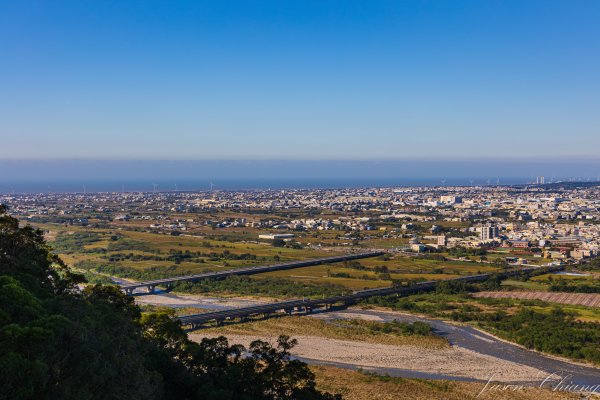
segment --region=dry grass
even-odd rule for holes
[[[576,293],[546,292],[519,292],[515,291],[507,292],[498,292],[489,291],[472,294],[475,297],[502,298],[509,298],[533,300],[540,300],[548,302],[567,304],[580,305],[592,307],[600,307],[600,294]]]
[[[311,370],[316,374],[317,388],[333,393],[341,393],[345,400],[396,400],[400,399],[421,400],[465,400],[469,399],[498,400],[512,399],[525,400],[539,400],[578,399],[580,396],[531,387],[516,391],[509,390],[505,391],[496,391],[483,392],[482,396],[476,397],[483,387],[483,383],[458,382],[452,381],[394,378],[374,376],[355,371],[327,366],[311,366]]]
[[[283,334],[291,336],[312,336],[343,340],[357,341],[376,344],[397,345],[408,345],[431,348],[448,348],[450,344],[444,339],[434,335],[425,336],[411,335],[388,334],[380,332],[374,332],[367,327],[368,321],[359,321],[355,324],[349,324],[329,322],[314,318],[298,316],[290,316],[250,322],[207,329],[203,329],[201,333],[245,335],[262,336],[268,337]]]

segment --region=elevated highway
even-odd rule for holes
[[[182,325],[191,329],[196,329],[209,322],[213,322],[219,325],[228,320],[240,319],[240,321],[245,321],[250,317],[259,315],[268,316],[274,314],[291,314],[295,312],[311,313],[315,308],[324,307],[325,311],[336,305],[349,306],[363,299],[376,296],[396,295],[407,295],[424,291],[434,290],[440,282],[457,281],[463,281],[469,283],[481,282],[489,278],[492,274],[481,274],[444,280],[423,282],[407,286],[396,286],[358,291],[349,294],[320,299],[300,299],[273,303],[198,314],[178,317]],[[530,267],[501,273],[500,277],[504,279],[524,273],[534,272],[540,268]],[[563,269],[558,266],[543,270],[552,272]]]
[[[182,276],[132,283],[132,284],[121,285],[121,289],[127,294],[131,295],[137,288],[145,288],[148,293],[154,293],[157,286],[162,286],[169,290],[175,283],[186,281],[192,282],[207,279],[219,279],[234,275],[249,275],[281,270],[291,269],[354,260],[380,256],[386,253],[379,251],[357,253],[307,260],[290,262],[271,265],[240,268],[221,271]]]

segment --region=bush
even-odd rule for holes
[[[177,321],[165,313],[142,314],[132,298],[113,286],[89,285],[81,292],[76,286],[84,281],[83,277],[72,273],[58,257],[50,253],[41,232],[30,227],[20,228],[17,220],[5,215],[5,208],[0,205],[0,368],[4,373],[0,375],[0,398],[16,400],[35,399],[89,399],[93,398],[122,399],[245,399],[249,400],[302,399],[336,399],[340,397],[316,391],[314,376],[305,363],[291,359],[289,351],[297,342],[285,336],[280,336],[275,347],[263,341],[254,341],[247,350],[239,345],[230,345],[226,338],[204,339],[199,343],[191,342]]]

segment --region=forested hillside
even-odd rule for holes
[[[0,399],[298,399],[334,399],[338,397],[315,390],[314,376],[304,363],[289,358],[289,350],[296,342],[287,337],[280,337],[276,348],[262,341],[253,342],[249,349],[229,344],[226,338],[206,339],[199,343],[190,342],[178,323],[166,314],[142,314],[131,298],[112,286],[89,285],[82,291],[76,286],[84,281],[82,276],[71,273],[62,261],[50,252],[41,232],[28,227],[20,227],[17,220],[7,215],[5,208],[0,205],[0,372]]]

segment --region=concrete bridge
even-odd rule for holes
[[[459,281],[470,283],[482,282],[489,278],[492,274],[481,274],[438,281],[428,281],[406,286],[395,286],[357,291],[347,295],[336,296],[320,299],[300,299],[273,303],[198,314],[178,317],[182,325],[191,329],[196,329],[207,323],[213,322],[220,326],[227,320],[239,319],[242,323],[252,316],[262,316],[266,317],[277,314],[281,315],[297,313],[310,313],[317,308],[324,310],[329,310],[335,305],[346,307],[366,298],[377,296],[383,296],[396,294],[402,296],[435,289],[440,282]],[[541,269],[531,267],[501,273],[500,277],[504,279],[524,273],[529,273]],[[563,268],[559,266],[543,270],[553,272]]]
[[[367,252],[349,254],[315,259],[283,263],[272,265],[247,267],[215,272],[211,272],[192,275],[182,276],[146,281],[138,282],[130,284],[122,285],[121,288],[125,293],[131,295],[137,288],[146,288],[148,293],[153,293],[158,285],[164,287],[168,290],[172,289],[173,285],[178,282],[187,281],[198,281],[204,279],[218,279],[233,275],[249,275],[275,271],[340,262],[381,256],[386,253],[379,251]]]

